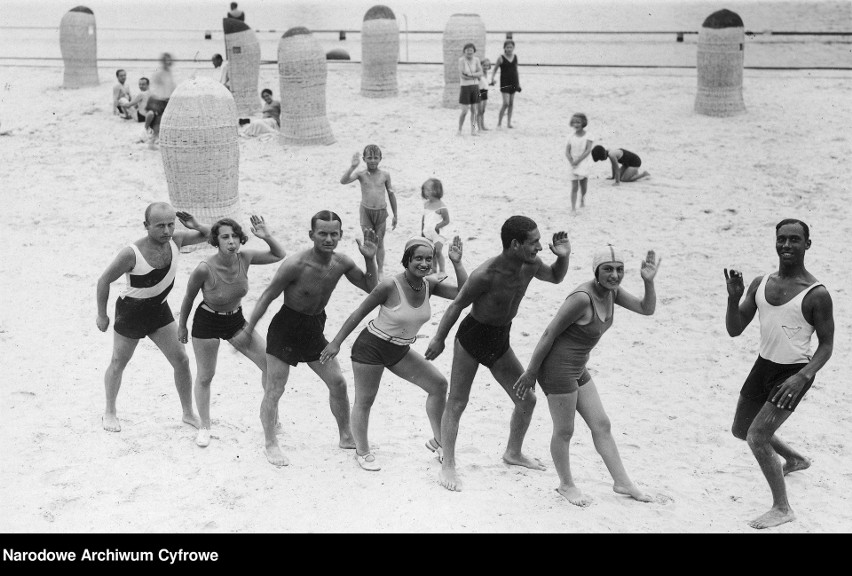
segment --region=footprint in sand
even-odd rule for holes
[[[662,494],[656,494],[653,499],[654,502],[662,505],[666,505],[674,503],[674,499],[668,495]]]

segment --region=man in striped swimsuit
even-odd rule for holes
[[[119,432],[121,428],[116,412],[116,401],[124,369],[131,358],[140,339],[150,337],[167,358],[174,370],[175,383],[183,410],[183,421],[198,428],[199,420],[192,408],[192,379],[188,359],[183,345],[178,340],[177,327],[166,299],[173,286],[180,247],[206,241],[211,229],[197,222],[189,213],[176,211],[168,203],[158,202],[146,207],[144,224],[147,235],[122,249],[100,277],[97,286],[97,327],[105,333],[110,322],[107,312],[110,284],[126,274],[127,286],[115,303],[114,343],[112,357],[105,375],[106,406],[102,425],[106,431]],[[174,231],[176,216],[189,231]]]

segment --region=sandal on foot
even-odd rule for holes
[[[382,468],[376,461],[375,456],[369,452],[363,456],[358,454],[356,450],[356,459],[360,467],[365,470],[372,471],[378,471]]]
[[[206,447],[209,445],[211,436],[210,435],[210,430],[205,428],[201,428],[198,432],[196,439],[196,444],[200,447]]]
[[[443,463],[443,450],[439,443],[433,438],[426,441],[425,445],[429,450],[435,454],[439,462]]]

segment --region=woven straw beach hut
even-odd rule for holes
[[[361,32],[362,42],[362,61],[361,92],[362,96],[377,98],[398,96],[397,78],[397,65],[399,57],[399,28],[394,14],[390,8],[382,5],[377,5],[368,10],[365,14]]]
[[[60,47],[64,65],[63,88],[76,88],[90,86],[97,86],[99,82],[97,64],[97,39],[95,18],[92,10],[84,6],[77,6],[64,15],[60,24]]]
[[[731,116],[746,112],[742,94],[744,51],[744,25],[740,16],[730,10],[721,10],[712,14],[705,20],[699,33],[697,52],[697,69],[698,85],[695,103],[695,111],[701,114],[720,117]]]
[[[446,108],[458,108],[460,82],[459,78],[458,61],[463,55],[463,46],[468,43],[473,43],[476,48],[476,54],[480,59],[484,57],[485,52],[486,32],[485,26],[479,14],[455,14],[450,17],[445,28],[443,37],[444,75],[445,85],[442,104]]]
[[[278,57],[281,102],[282,106],[281,113],[280,142],[285,145],[326,145],[334,143],[335,139],[326,115],[326,90],[327,68],[326,57],[320,45],[309,31],[303,27],[294,27],[285,32],[279,42]]]
[[[259,42],[253,30],[242,21],[231,18],[224,18],[223,22],[226,56],[228,63],[228,71],[230,82],[230,89],[235,100],[238,118],[245,118],[261,110],[261,104],[258,89],[259,71],[261,55]]]
[[[238,191],[239,160],[238,130],[235,104],[232,95],[222,84],[211,78],[202,76],[182,82],[174,91],[161,120],[159,142],[171,203],[176,209],[189,212],[201,222],[210,224],[221,218],[230,217],[238,222],[242,220]]]

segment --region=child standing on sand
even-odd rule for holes
[[[587,183],[592,161],[590,157],[594,140],[585,129],[588,123],[587,118],[584,113],[576,113],[571,117],[570,126],[574,129],[574,133],[568,139],[565,153],[571,167],[571,209],[572,213],[576,212],[576,204],[578,188],[581,190],[580,207],[584,207],[584,201],[587,190]]]
[[[513,40],[507,39],[504,43],[504,54],[499,56],[495,64],[490,84],[494,85],[497,71],[499,68],[501,76],[500,89],[503,101],[498,117],[498,128],[502,127],[501,126],[504,113],[508,112],[507,119],[507,128],[513,128],[512,119],[514,95],[517,92],[521,92],[518,75],[518,62],[517,57],[514,53],[515,44]]]
[[[443,246],[447,243],[447,231],[446,227],[450,221],[447,205],[442,201],[443,189],[441,181],[435,178],[430,178],[421,186],[421,195],[425,202],[421,222],[421,235],[426,238],[434,244],[434,252],[437,265],[435,271],[439,274],[445,274],[445,261],[442,251]]]
[[[359,152],[353,155],[351,165],[341,178],[340,183],[345,185],[356,181],[360,181],[362,197],[359,211],[362,230],[371,229],[377,234],[377,246],[376,257],[378,280],[381,281],[383,277],[383,266],[385,253],[383,240],[386,231],[387,205],[384,194],[387,193],[393,214],[392,223],[392,231],[397,226],[397,202],[389,173],[378,168],[382,155],[380,148],[376,145],[370,144],[365,147],[363,153],[363,159],[367,166],[366,170],[354,173],[360,163]]]
[[[491,62],[486,58],[481,59],[481,66],[484,74],[479,79],[479,87],[480,99],[477,116],[477,124],[480,131],[488,130],[484,125],[484,114],[487,106],[488,88],[487,76],[488,72],[491,67]]]

